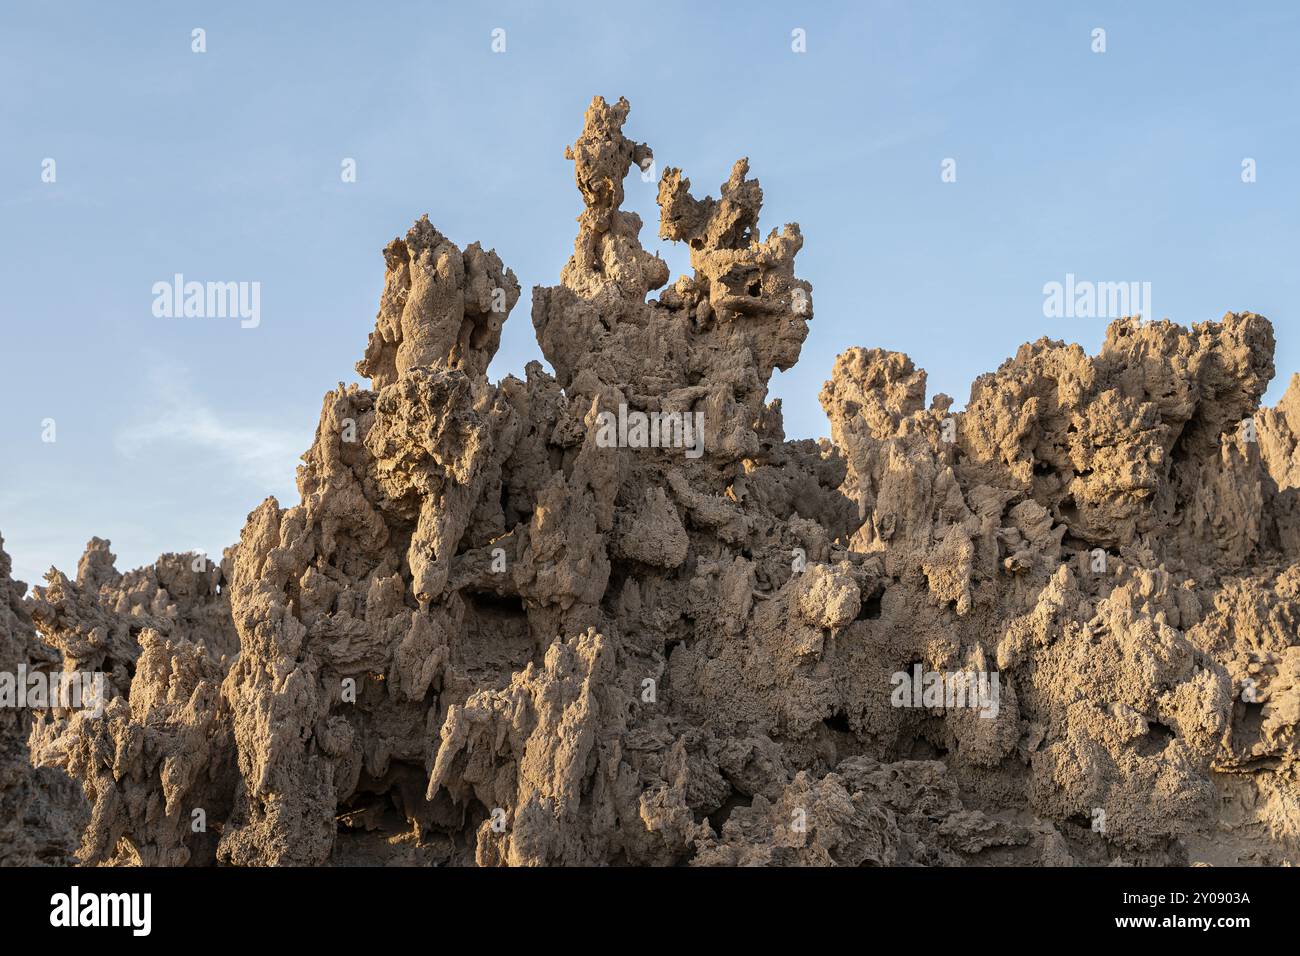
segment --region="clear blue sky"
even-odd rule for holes
[[[838,353],[853,344],[904,350],[930,372],[930,388],[966,400],[970,381],[1042,334],[1098,347],[1105,320],[1044,318],[1042,285],[1073,273],[1086,280],[1151,282],[1157,315],[1187,324],[1246,309],[1270,316],[1280,338],[1272,402],[1300,363],[1300,7],[1293,3],[744,3],[571,4],[167,2],[6,3],[0,13],[0,459],[0,527],[20,577],[33,582],[52,563],[70,572],[90,535],[110,537],[124,570],[168,550],[219,549],[236,540],[246,514],[271,492],[292,504],[294,463],[311,442],[323,393],[354,374],[383,288],[382,246],[424,212],[454,241],[495,247],[525,286],[491,373],[499,378],[538,356],[528,315],[531,286],[554,283],[570,251],[580,203],[564,153],[593,94],[632,101],[628,132],[713,195],[735,159],[746,155],[767,196],[762,229],[798,220],[806,238],[798,273],[813,282],[815,317],[800,365],[773,380],[791,438],[827,433],[816,395]],[[151,286],[179,272],[194,280],[261,282],[261,325],[154,318]],[[632,176],[627,196],[646,222],[643,243],[658,249],[655,187]],[[358,182],[339,181],[343,158],[356,158]],[[1258,182],[1241,183],[1242,158],[1257,160]],[[957,183],[940,182],[940,163],[957,159]],[[190,52],[193,28],[206,29],[207,53]],[[807,30],[807,53],[790,51],[793,28]],[[506,53],[489,49],[494,27],[506,29]],[[1091,52],[1093,28],[1106,29],[1106,53]],[[57,182],[41,183],[43,159],[56,160]],[[56,443],[41,442],[44,418],[56,420]],[[678,249],[662,250],[676,273],[687,265]]]

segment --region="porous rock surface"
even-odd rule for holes
[[[56,571],[23,602],[0,557],[0,653],[108,674],[105,714],[51,713],[28,725],[1,711],[0,801],[31,805],[34,765],[75,779],[85,795],[78,861],[115,864],[920,865],[1300,862],[1300,378],[1275,410],[1258,407],[1274,369],[1272,325],[1248,312],[1195,326],[1117,320],[1098,355],[1044,337],[975,382],[964,412],[939,394],[926,406],[926,375],[903,354],[854,347],[840,356],[821,395],[833,440],[786,440],[769,377],[796,362],[812,316],[811,284],[795,276],[799,226],[759,233],[762,192],[741,159],[716,198],[697,199],[679,169],[665,169],[659,185],[660,237],[688,245],[693,273],[670,284],[666,263],[640,246],[640,218],[621,209],[624,177],[653,154],[623,135],[629,105],[596,99],[568,152],[585,209],[559,285],[533,289],[532,322],[547,362],[493,385],[485,374],[521,287],[494,252],[456,246],[425,218],[383,251],[388,276],[359,372],[371,381],[327,393],[315,439],[298,472],[299,503],[263,502],[219,564],[180,554],[123,576],[97,538],[71,581]],[[958,706],[897,706],[892,675],[914,671],[998,675],[996,713]],[[701,423],[702,455],[679,443],[602,442],[603,423],[636,412]],[[23,827],[0,830],[0,863],[21,851]]]
[[[34,765],[29,748],[34,722],[31,708],[18,706],[17,683],[29,672],[57,671],[58,655],[38,639],[23,597],[27,585],[11,579],[12,563],[0,536],[0,672],[11,677],[13,683],[6,691],[14,697],[0,705],[0,866],[67,865],[75,861],[79,833],[87,821],[86,808],[72,779],[57,769]]]

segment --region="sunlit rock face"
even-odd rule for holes
[[[666,263],[641,247],[639,217],[621,209],[624,177],[649,167],[652,149],[624,136],[630,105],[595,99],[567,152],[584,207],[559,285],[533,288],[532,323],[548,363],[493,384],[485,374],[522,289],[494,251],[458,246],[424,218],[384,249],[385,288],[355,384],[326,393],[316,437],[298,472],[298,503],[262,502],[220,562],[179,554],[122,575],[104,541],[93,539],[74,581],[55,571],[25,600],[0,553],[0,665],[106,674],[104,712],[1,713],[0,820],[31,818],[48,855],[119,864],[704,865],[896,865],[1300,862],[1296,775],[1300,716],[1300,385],[1275,410],[1258,407],[1274,369],[1272,325],[1249,312],[1192,327],[1118,320],[1098,355],[1043,338],[975,382],[962,412],[943,394],[927,402],[925,373],[899,352],[847,348],[821,393],[832,440],[787,440],[769,379],[796,362],[813,317],[811,284],[796,275],[800,227],[759,230],[763,193],[741,158],[715,197],[697,198],[680,170],[665,168],[659,184],[660,237],[687,245],[693,274],[671,281]],[[0,863],[38,851],[1,829]]]

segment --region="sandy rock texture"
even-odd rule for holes
[[[821,395],[833,439],[787,441],[769,378],[797,361],[813,315],[811,285],[794,272],[803,237],[794,223],[761,235],[762,191],[742,158],[715,197],[697,198],[681,170],[666,168],[659,183],[660,237],[687,245],[693,273],[671,283],[666,263],[640,246],[640,218],[621,209],[624,177],[650,163],[651,149],[624,136],[630,106],[595,98],[569,150],[584,210],[558,285],[532,290],[532,322],[546,361],[494,384],[485,375],[521,286],[493,250],[458,246],[424,218],[383,250],[387,276],[374,329],[357,368],[370,386],[342,385],[325,396],[315,440],[298,470],[298,503],[262,502],[219,563],[177,554],[128,575],[115,571],[107,542],[93,539],[73,582],[55,570],[23,601],[0,557],[0,649],[5,661],[106,672],[110,698],[104,713],[1,714],[0,802],[28,806],[42,793],[32,774],[61,773],[81,787],[58,820],[76,831],[81,863],[285,865],[1070,865],[1300,862],[1300,378],[1275,410],[1258,405],[1274,371],[1271,323],[1248,312],[1195,326],[1117,320],[1098,355],[1044,337],[975,382],[960,413],[903,354],[854,347],[840,355]],[[24,833],[50,830],[49,818],[0,831],[0,863],[27,852]],[[920,693],[928,674],[946,681],[936,697]]]
[[[34,725],[32,708],[18,706],[17,684],[29,671],[41,673],[58,669],[59,656],[38,639],[23,597],[27,585],[11,579],[12,563],[0,537],[0,673],[7,675],[14,683],[0,691],[0,866],[69,865],[75,862],[79,833],[87,822],[87,812],[74,781],[56,768],[35,766],[29,747]]]

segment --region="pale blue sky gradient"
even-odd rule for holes
[[[0,528],[20,578],[35,582],[52,562],[70,573],[89,536],[111,537],[122,570],[174,549],[220,552],[267,493],[294,504],[293,466],[312,440],[323,393],[354,374],[383,288],[382,246],[423,213],[456,242],[493,246],[525,286],[490,374],[496,379],[539,357],[530,322],[530,288],[555,283],[572,246],[580,203],[564,153],[593,94],[632,101],[628,134],[653,146],[658,164],[683,167],[697,194],[716,193],[736,157],[747,156],[767,195],[762,230],[798,220],[806,238],[797,273],[813,282],[815,319],[799,366],[774,380],[790,438],[828,433],[816,396],[837,354],[853,344],[904,350],[930,372],[930,388],[966,400],[970,381],[1042,334],[1099,347],[1105,321],[1044,318],[1042,286],[1071,272],[1086,280],[1151,282],[1157,314],[1187,324],[1246,309],[1271,317],[1279,340],[1273,402],[1300,364],[1300,66],[1300,7],[1292,3],[686,3],[541,5],[534,3],[6,3],[0,15],[0,439]],[[243,331],[235,320],[155,319],[150,286],[179,272],[194,280],[261,282],[261,327]],[[642,241],[682,272],[687,257],[658,243],[654,185],[628,178],[628,203],[646,222]],[[342,158],[357,159],[358,183],[340,183]],[[1241,183],[1242,157],[1257,159],[1258,183]],[[808,53],[791,53],[790,30],[807,30]],[[207,29],[207,53],[190,52],[192,28]],[[1107,29],[1107,53],[1090,52],[1092,28]],[[958,182],[940,183],[943,158],[957,159]],[[490,52],[492,28],[507,30],[507,53]],[[43,158],[57,160],[58,183],[40,182]],[[56,419],[57,443],[41,443],[43,418]]]

